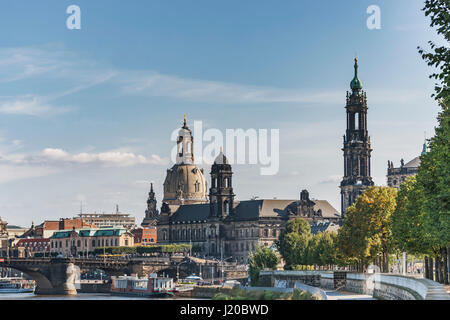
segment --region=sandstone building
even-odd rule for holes
[[[240,201],[236,199],[233,189],[233,172],[228,160],[222,151],[216,158],[210,172],[211,186],[208,191],[204,171],[195,165],[192,152],[193,148],[193,136],[185,121],[179,133],[177,144],[177,162],[172,168],[168,170],[164,185],[163,203],[159,212],[156,208],[155,195],[152,184],[147,203],[147,208],[143,225],[157,225],[157,242],[161,244],[178,243],[191,243],[202,256],[222,258],[225,260],[246,263],[250,252],[254,251],[260,245],[271,246],[278,237],[286,222],[297,217],[301,217],[309,221],[313,232],[329,230],[336,230],[341,220],[339,212],[325,200],[315,200],[310,198],[307,191],[303,190],[298,199],[282,200],[252,200]]]
[[[418,156],[405,164],[402,158],[400,162],[401,164],[399,168],[395,168],[392,161],[388,161],[387,178],[387,186],[399,189],[401,185],[408,177],[413,176],[417,174],[420,163],[420,156]],[[423,149],[421,155],[424,155],[426,152],[426,145],[424,142]]]

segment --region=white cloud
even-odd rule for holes
[[[116,92],[128,95],[168,97],[182,100],[217,103],[239,103],[250,104],[273,103],[295,103],[305,105],[324,104],[328,105],[345,104],[345,96],[341,88],[309,90],[257,86],[199,79],[182,78],[175,75],[161,74],[152,70],[145,70],[138,72],[112,68],[81,57],[77,54],[69,51],[62,46],[48,45],[47,46],[0,49],[0,82],[10,82],[34,78],[55,80],[68,87],[59,93],[49,93],[40,97],[23,94],[6,101],[0,101],[0,112],[11,114],[40,115],[64,110],[64,108],[53,106],[50,102],[54,100],[86,89],[99,84],[106,83],[116,88]],[[373,104],[394,103],[406,104],[410,102],[428,98],[427,90],[397,90],[393,93],[390,88],[382,89],[371,88],[369,99]]]
[[[319,182],[319,184],[334,184],[338,183],[342,180],[343,176],[341,175],[331,175],[324,179]]]
[[[69,111],[69,107],[56,107],[48,103],[48,99],[44,97],[36,96],[21,96],[11,99],[7,99],[3,101],[0,100],[0,113],[7,114],[13,114],[28,115],[37,116],[46,114],[50,114],[63,113]]]
[[[337,91],[319,92],[313,93],[300,90],[295,90],[257,86],[244,85],[206,80],[187,79],[174,76],[161,74],[151,71],[136,73],[122,72],[119,78],[117,78],[125,93],[132,95],[155,96],[163,96],[182,99],[206,102],[237,103],[333,103],[338,103],[342,102],[342,92]]]
[[[54,166],[77,165],[86,165],[95,164],[110,167],[125,167],[143,164],[166,165],[169,161],[154,154],[148,157],[130,152],[112,151],[96,153],[90,153],[84,152],[76,154],[71,154],[62,149],[54,148],[47,148],[38,154],[26,155],[18,154],[0,155],[0,163],[7,163],[19,165],[45,165]]]
[[[41,177],[56,173],[60,171],[59,169],[47,167],[38,166],[22,165],[13,165],[5,164],[7,165],[0,164],[0,184],[6,183],[14,181],[27,179]]]

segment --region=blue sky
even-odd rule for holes
[[[112,212],[117,202],[121,210],[135,215],[139,223],[143,218],[149,181],[154,181],[159,203],[166,170],[170,166],[171,132],[182,124],[183,114],[187,114],[188,122],[202,119],[204,128],[280,129],[280,172],[274,176],[261,176],[257,165],[235,165],[234,190],[240,200],[255,196],[297,199],[302,188],[308,189],[312,197],[327,200],[339,209],[339,182],[343,173],[342,139],[345,129],[345,95],[353,75],[353,59],[356,52],[360,63],[359,75],[367,92],[369,108],[368,124],[372,142],[372,174],[377,185],[385,185],[386,163],[392,159],[397,166],[402,157],[407,161],[420,154],[425,132],[430,136],[436,123],[437,106],[431,98],[434,82],[427,77],[431,71],[418,55],[416,47],[437,39],[422,11],[423,1],[402,0],[390,1],[373,0],[311,1],[62,1],[31,1],[3,0],[0,7],[0,216],[11,224],[25,225],[78,214],[81,200],[87,212]],[[381,30],[370,30],[366,27],[367,7],[374,4],[381,7]],[[74,3],[81,8],[81,30],[68,30],[66,8]]]

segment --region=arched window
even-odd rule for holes
[[[228,203],[227,199],[224,203],[224,210],[226,215],[229,215],[230,211],[229,201]]]
[[[200,185],[198,181],[196,181],[194,185],[195,187],[195,192],[199,192],[200,190],[199,191],[200,187],[199,189]]]

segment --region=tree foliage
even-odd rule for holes
[[[391,223],[394,246],[401,252],[405,251],[411,254],[422,254],[429,253],[432,243],[433,235],[428,232],[425,228],[426,214],[424,210],[424,206],[425,198],[423,188],[418,184],[415,176],[409,178],[403,182],[397,196],[397,206],[391,217]]]
[[[394,212],[396,205],[397,190],[389,187],[370,187],[358,197],[354,204],[348,208],[346,214],[343,226],[339,229],[338,238],[338,247],[343,257],[347,258],[349,262],[358,262],[366,265],[370,261],[376,262],[378,258],[382,257],[385,263],[387,260],[387,255],[392,249],[392,238],[390,222],[390,216]],[[382,268],[387,269],[384,264]]]
[[[308,222],[302,218],[298,218],[288,222],[285,229],[281,234],[276,244],[286,264],[286,268],[298,269],[307,266],[324,266],[333,265],[337,263],[336,248],[336,244],[337,234],[330,232],[319,232],[315,235],[311,233],[311,230]]]
[[[431,51],[432,52],[427,52],[423,49],[419,47],[419,52],[428,65],[437,68],[436,72],[430,75],[430,78],[437,80],[435,87],[436,94],[434,96],[438,99],[444,99],[450,95],[450,48],[444,45],[440,46],[436,45],[433,41],[428,41]],[[443,36],[448,43],[450,42],[450,1],[446,0],[426,0],[423,10],[426,16],[429,16],[431,20],[430,26],[436,28],[437,33]]]
[[[446,247],[450,246],[450,116],[449,103],[450,99],[448,96],[443,105],[444,110],[438,115],[439,125],[435,130],[435,136],[430,139],[429,148],[429,152],[422,156],[417,176],[417,184],[423,191],[424,199],[423,206],[425,213],[425,228],[427,232],[435,236],[433,241],[436,246],[442,247]]]
[[[249,258],[249,272],[251,279],[252,285],[255,286],[258,284],[259,275],[260,271],[266,268],[272,269],[276,269],[277,266],[280,261],[279,257],[274,251],[269,248],[263,246],[259,246],[254,253],[250,253]]]
[[[285,229],[280,233],[279,239],[276,243],[278,250],[282,256],[287,266],[303,265],[307,265],[307,250],[309,241],[312,236],[311,233],[310,227],[308,222],[302,218],[297,218],[292,220],[287,223]]]

